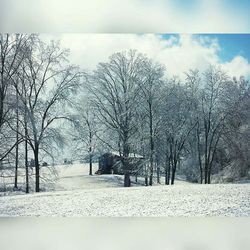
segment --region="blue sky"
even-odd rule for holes
[[[230,61],[236,56],[241,56],[248,60],[249,63],[250,61],[250,34],[194,34],[193,37],[198,38],[206,37],[210,40],[216,39],[220,48],[218,51],[218,55],[220,58],[221,62],[225,62]],[[162,36],[163,38],[168,39],[172,36],[179,38],[179,34],[163,34]]]
[[[221,48],[221,49],[218,54],[223,62],[226,61],[232,60],[234,56],[240,55],[244,57],[250,62],[250,34],[207,34],[205,35],[211,38],[215,38],[218,39],[218,42]]]

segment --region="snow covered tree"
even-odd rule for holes
[[[137,129],[137,124],[136,117],[139,100],[140,85],[139,82],[141,80],[142,68],[145,59],[143,55],[135,51],[131,51],[115,53],[109,58],[109,62],[105,63],[99,63],[91,78],[90,88],[92,95],[92,101],[97,111],[100,120],[109,128],[116,133],[121,143],[119,150],[121,154],[124,173],[124,187],[130,187],[130,169],[128,157],[133,143],[133,137]]]
[[[60,119],[67,119],[67,115],[65,109],[65,104],[70,103],[70,94],[77,89],[81,75],[78,67],[67,64],[68,50],[62,50],[57,42],[52,41],[48,44],[43,43],[37,36],[30,45],[27,57],[25,60],[24,72],[26,80],[26,89],[25,96],[21,93],[20,88],[17,88],[20,96],[20,100],[24,104],[27,115],[27,119],[30,126],[28,133],[28,142],[33,151],[35,163],[35,174],[36,192],[40,192],[40,173],[39,154],[41,147],[46,150],[45,146],[60,138],[60,131],[58,131],[55,125]]]
[[[219,68],[213,67],[212,66],[202,75],[196,71],[191,71],[187,76],[187,83],[192,90],[193,96],[193,109],[196,110],[192,117],[193,121],[197,121],[196,132],[193,136],[193,140],[197,141],[197,156],[200,172],[200,183],[204,180],[205,184],[211,183],[211,176],[214,164],[218,153],[225,148],[225,144],[227,140],[231,141],[232,131],[232,126],[230,129],[230,124],[232,125],[234,120],[241,121],[241,112],[243,105],[246,92],[242,93],[239,92],[239,87],[236,87],[231,78]],[[238,127],[235,131],[238,131]]]
[[[162,95],[162,86],[164,83],[163,79],[164,73],[164,68],[161,64],[153,63],[150,59],[146,59],[142,65],[143,71],[142,80],[140,81],[140,85],[141,89],[140,90],[142,97],[141,107],[142,111],[141,112],[145,115],[143,120],[148,128],[148,132],[146,137],[148,137],[149,147],[149,185],[153,185],[153,180],[154,164],[156,159],[154,158],[155,152],[155,142],[158,126],[159,128],[160,119],[158,110],[161,103]],[[157,173],[158,178],[157,179],[159,183],[159,167]]]
[[[171,178],[171,184],[174,184],[175,176],[178,162],[180,163],[184,147],[189,135],[195,126],[196,122],[191,119],[192,107],[190,99],[188,95],[188,91],[185,85],[181,83],[178,78],[174,78],[169,80],[166,87],[166,94],[161,110],[162,121],[161,128],[162,146],[164,147],[163,152],[165,152],[166,157],[165,166],[165,183],[168,184],[170,183],[170,176]]]
[[[13,87],[13,82],[16,78],[16,75],[26,55],[26,45],[30,38],[30,35],[8,34],[0,34],[0,139],[1,147],[0,156],[0,160],[2,160],[21,142],[18,140],[13,140],[13,139],[9,132],[8,124],[13,123],[13,111],[18,109],[16,102],[15,91]]]
[[[74,151],[77,156],[81,158],[86,155],[86,150],[89,162],[89,175],[93,175],[93,158],[97,145],[98,141],[97,134],[100,127],[98,123],[94,108],[86,95],[79,100],[74,104],[75,108],[76,114],[72,116],[73,127],[73,131],[70,133],[75,146],[75,150]]]

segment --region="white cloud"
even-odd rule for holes
[[[222,68],[232,76],[236,76],[238,77],[240,76],[244,76],[250,79],[250,64],[244,57],[240,56],[236,56],[229,62],[225,62],[227,63],[222,64]]]
[[[6,1],[0,0],[0,9],[4,10],[0,18],[0,29],[3,31],[16,32],[85,32],[128,32],[132,33],[137,32],[145,33],[154,32],[160,33],[173,32],[205,33],[210,32],[236,33],[237,32],[246,33],[250,31],[249,15],[240,12],[237,8],[231,9],[224,1],[212,0],[202,0],[196,1],[195,6],[187,9],[181,5],[176,6],[172,0],[96,0],[85,1],[81,0],[10,0]]]
[[[250,77],[250,64],[243,56],[236,56],[230,61],[223,63],[217,54],[221,49],[217,40],[204,36],[194,36],[185,34],[181,35],[171,35],[170,38],[166,39],[159,35],[153,34],[138,35],[132,34],[65,34],[55,36],[55,38],[60,38],[63,47],[70,48],[71,52],[70,61],[75,64],[79,64],[82,68],[91,70],[95,68],[98,63],[107,61],[109,56],[114,52],[132,49],[136,49],[141,52],[146,54],[151,58],[165,65],[169,76],[176,75],[184,76],[183,72],[196,68],[202,71],[206,69],[210,65],[219,65],[231,75],[238,76],[242,75]],[[43,35],[42,37],[53,38],[53,36],[47,36]]]

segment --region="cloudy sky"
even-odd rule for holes
[[[0,7],[1,11],[0,20],[0,31],[17,32],[90,32],[94,33],[98,32],[111,33],[109,32],[150,33],[187,33],[250,33],[250,16],[249,14],[250,0],[149,0],[0,0]]]
[[[40,36],[45,40],[56,39],[60,40],[63,47],[68,48],[71,50],[70,59],[72,63],[80,65],[83,69],[93,70],[99,62],[105,62],[112,53],[129,49],[136,49],[145,54],[154,60],[166,65],[168,76],[177,75],[183,76],[183,72],[193,69],[205,70],[210,65],[219,65],[232,76],[239,76],[243,75],[250,79],[250,34],[206,34],[202,35],[180,34],[94,34],[68,34],[48,35],[44,34]]]
[[[86,69],[93,69],[98,62],[105,61],[113,52],[129,49],[137,49],[165,65],[169,75],[179,75],[191,68],[205,69],[208,65],[213,64],[219,65],[231,74],[237,76],[241,75],[250,76],[250,58],[249,53],[250,36],[250,17],[249,13],[250,5],[250,0],[125,0],[15,0],[0,0],[0,7],[2,11],[0,17],[0,32],[12,32],[45,33],[50,35],[41,35],[45,40],[54,39],[60,39],[63,46],[71,49],[71,61]]]

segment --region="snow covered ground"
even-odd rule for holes
[[[57,167],[58,171],[58,180],[55,185],[53,192],[44,192],[36,194],[5,196],[0,197],[0,216],[250,216],[250,184],[220,184],[206,185],[192,184],[181,181],[177,181],[176,185],[172,186],[161,185],[150,187],[145,187],[134,182],[132,177],[133,187],[129,188],[123,188],[123,177],[114,175],[88,176],[88,165],[75,164],[75,165]],[[98,166],[94,165],[93,173]]]
[[[92,169],[93,175],[89,176],[89,164],[74,164],[72,165],[63,165],[57,167],[58,171],[58,180],[55,184],[54,190],[59,191],[86,189],[95,189],[112,187],[116,187],[123,186],[123,177],[116,175],[94,175],[98,168],[98,164],[93,164],[93,171]]]

